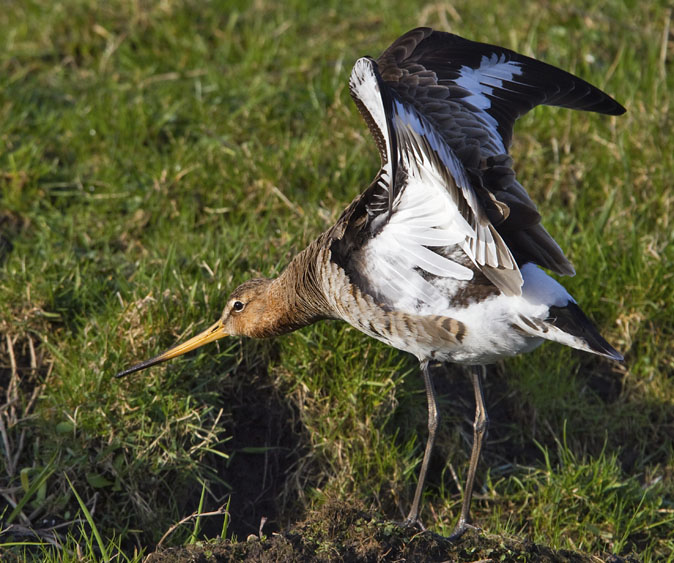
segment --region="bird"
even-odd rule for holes
[[[485,366],[538,347],[543,341],[552,341],[616,361],[624,357],[605,340],[568,291],[544,270],[561,275],[575,275],[574,267],[542,224],[537,208],[515,175],[510,149],[515,120],[540,104],[617,116],[627,111],[615,99],[581,78],[546,63],[499,46],[474,41],[423,26],[410,31],[395,40],[377,59],[365,55],[355,62],[349,80],[350,93],[373,138],[380,155],[381,166],[371,184],[348,205],[336,222],[294,257],[276,279],[249,279],[230,294],[218,321],[203,332],[161,354],[116,374],[121,377],[176,357],[226,336],[265,338],[285,334],[324,319],[341,319],[369,336],[417,357],[424,383],[428,409],[428,435],[413,500],[404,525],[424,528],[419,515],[423,490],[440,417],[429,363],[447,362],[466,366],[475,394],[473,442],[460,516],[450,538],[458,538],[472,526],[470,507],[475,476],[488,423],[483,391]]]

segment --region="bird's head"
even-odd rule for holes
[[[209,343],[227,336],[237,336],[242,335],[259,338],[271,335],[275,333],[274,327],[279,324],[280,313],[278,304],[271,296],[269,290],[272,280],[266,279],[253,279],[244,283],[232,292],[228,299],[220,319],[210,327],[201,333],[157,356],[116,374],[118,378],[163,362],[184,354]]]

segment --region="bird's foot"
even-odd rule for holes
[[[463,534],[470,529],[473,530],[480,530],[480,528],[470,523],[466,519],[460,518],[452,533],[448,538],[450,541],[454,541],[460,539]]]

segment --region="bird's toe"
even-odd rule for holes
[[[452,533],[448,538],[450,541],[454,541],[460,539],[466,531],[471,530],[480,530],[480,528],[470,523],[466,520],[460,519],[454,529]]]

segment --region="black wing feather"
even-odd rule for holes
[[[456,82],[461,76],[462,68],[478,69],[485,58],[497,57],[504,62],[518,63],[522,72],[517,81],[507,81],[488,96],[493,102],[492,108],[485,110],[499,122],[498,129],[505,146],[509,146],[515,121],[534,107],[541,104],[613,115],[619,115],[625,113],[625,108],[607,94],[580,78],[559,68],[499,46],[472,41],[453,34],[433,30],[429,28],[418,28],[407,33],[394,42],[377,60],[383,78],[394,86],[401,79],[401,70],[407,70],[410,74],[424,70],[436,75],[438,85],[453,88],[454,100],[459,101],[469,95],[458,96]]]

